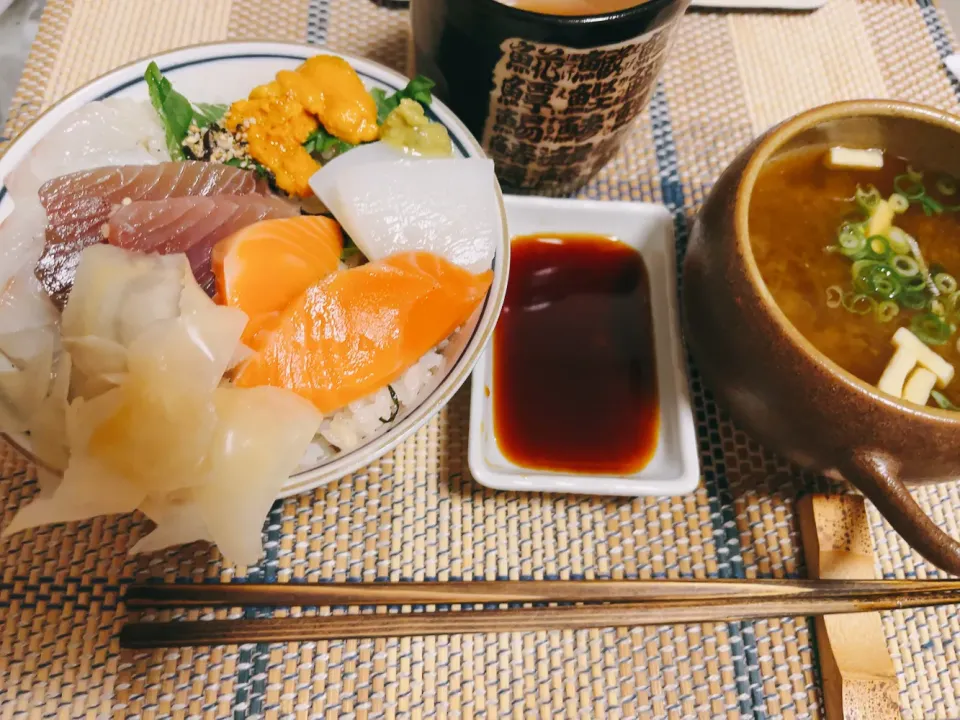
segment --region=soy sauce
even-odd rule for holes
[[[649,277],[640,253],[608,237],[580,235],[538,235],[513,238],[510,273],[505,303],[494,334],[493,402],[494,430],[501,453],[514,464],[533,469],[581,473],[632,474],[646,466],[656,450],[659,431],[659,409]]]

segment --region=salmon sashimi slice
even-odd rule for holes
[[[105,235],[110,244],[137,251],[164,254],[185,253],[198,283],[211,297],[215,289],[215,280],[211,266],[212,249],[216,243],[239,230],[262,220],[297,216],[300,212],[295,205],[277,197],[253,195],[242,196],[216,195],[209,197],[192,197],[136,202],[121,206],[109,219]]]
[[[104,241],[102,230],[112,213],[123,204],[133,201],[222,194],[237,195],[267,195],[271,193],[269,183],[250,171],[216,163],[188,161],[184,162],[166,162],[153,165],[122,165],[83,170],[49,180],[39,188],[39,197],[47,216],[45,244],[36,273],[43,287],[59,306],[63,306],[72,284],[80,253],[85,247]]]
[[[311,286],[285,309],[265,337],[262,347],[238,371],[234,382],[241,387],[267,385],[290,389],[313,402],[322,413],[330,413],[377,391],[398,378],[430,350],[438,345],[469,318],[489,290],[493,275],[491,271],[475,274],[429,252],[416,251],[398,254],[348,270],[339,271]]]
[[[217,291],[217,302],[245,311],[249,319],[242,339],[249,347],[257,348],[259,332],[307,288],[322,278],[338,269],[343,245],[343,237],[339,224],[330,218],[319,216],[301,216],[258,222],[239,231],[218,243],[213,250],[212,265]]]

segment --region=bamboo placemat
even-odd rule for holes
[[[142,534],[141,516],[113,517],[41,530],[0,541],[0,717],[327,717],[814,718],[822,715],[811,627],[803,618],[697,626],[262,645],[121,655],[115,635],[124,618],[118,597],[133,578],[287,581],[299,579],[374,580],[621,577],[793,577],[805,575],[793,506],[799,488],[817,485],[760,448],[720,412],[692,372],[704,480],[696,494],[685,498],[635,500],[495,493],[472,482],[466,464],[468,399],[463,392],[416,436],[367,469],[328,487],[275,505],[266,524],[267,558],[256,568],[231,567],[202,545],[130,560],[125,551]],[[957,111],[959,88],[948,79],[940,60],[955,44],[938,9],[908,0],[831,0],[816,14],[691,14],[686,17],[654,99],[622,151],[582,194],[590,198],[662,201],[674,211],[681,247],[693,213],[723,167],[748,140],[774,122],[814,104],[846,98],[889,95]],[[49,0],[5,133],[12,137],[38,112],[81,83],[127,60],[194,42],[254,37],[312,42],[367,55],[403,70],[407,38],[407,13],[353,0]],[[902,715],[909,720],[960,719],[960,665],[953,640],[960,635],[957,613],[947,609],[890,613],[884,617],[889,646],[900,674]],[[35,493],[32,469],[6,446],[0,452],[0,525]],[[873,512],[874,539],[886,577],[935,575]],[[951,533],[960,533],[960,487],[946,486],[917,492],[918,498]]]

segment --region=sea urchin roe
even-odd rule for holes
[[[232,132],[245,131],[250,155],[273,172],[278,186],[292,196],[304,197],[310,194],[309,179],[320,167],[302,145],[320,123],[332,135],[351,144],[376,140],[378,135],[376,103],[352,67],[344,60],[334,56],[320,55],[309,59],[294,71],[280,71],[273,82],[254,88],[248,99],[234,102],[225,121]]]

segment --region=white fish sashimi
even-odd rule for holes
[[[67,115],[44,136],[4,181],[15,201],[28,196],[35,197],[44,182],[66,174],[108,165],[145,165],[169,160],[164,131],[155,111],[149,102],[117,98],[88,103]]]
[[[420,250],[435,253],[474,272],[480,272],[491,267],[495,249],[502,239],[503,231],[492,160],[479,158],[459,159],[420,159],[405,161],[362,160],[349,163],[344,161],[360,148],[342,156],[318,172],[311,181],[311,186],[367,258],[375,260],[400,252]]]

